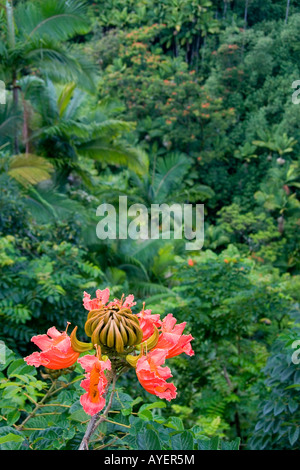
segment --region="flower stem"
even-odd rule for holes
[[[113,371],[109,379],[109,383],[107,385],[107,391],[112,382],[112,388],[110,396],[109,401],[104,411],[100,417],[99,413],[98,413],[91,417],[89,424],[88,423],[87,429],[80,445],[79,450],[89,450],[89,441],[93,434],[101,423],[106,420],[108,414],[112,405],[114,395],[115,391],[115,387],[116,381],[119,375]]]

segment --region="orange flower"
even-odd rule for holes
[[[90,311],[95,309],[99,309],[104,306],[109,307],[116,305],[120,305],[121,306],[130,308],[136,304],[134,301],[134,297],[132,294],[126,297],[123,302],[123,296],[121,300],[115,299],[107,304],[110,296],[110,291],[108,287],[102,291],[98,289],[96,292],[96,298],[92,299],[90,294],[84,292],[83,304],[86,309]]]
[[[71,341],[66,331],[61,334],[54,326],[47,331],[47,334],[34,336],[31,341],[39,347],[42,352],[35,352],[23,359],[30,365],[37,367],[42,366],[55,370],[67,368],[73,365],[77,360],[79,356],[79,353],[74,351],[71,346]]]
[[[80,397],[81,404],[86,413],[92,416],[102,410],[105,404],[105,399],[103,396],[108,382],[104,372],[105,369],[111,369],[111,363],[109,359],[104,361],[99,359],[97,356],[87,355],[77,360],[85,370],[87,374],[85,378],[80,385],[87,392]]]
[[[162,349],[167,351],[166,359],[179,355],[183,352],[190,356],[195,355],[190,343],[194,338],[190,335],[184,335],[182,334],[186,325],[186,322],[181,323],[176,325],[177,321],[172,314],[168,314],[163,320],[161,329],[162,333],[159,337],[159,339],[155,349]]]
[[[160,315],[158,314],[151,314],[151,310],[149,309],[144,310],[144,309],[136,315],[139,319],[140,327],[142,329],[143,333],[143,337],[142,342],[146,341],[154,332],[154,327],[155,325],[158,329],[160,327],[162,323],[160,319]]]
[[[194,266],[194,261],[192,259],[188,259],[188,265],[190,266]]]
[[[96,290],[96,298],[92,299],[91,300],[91,295],[86,292],[84,292],[83,302],[84,308],[90,311],[96,309],[100,308],[101,306],[106,304],[109,298],[110,292],[108,288],[107,288],[102,291],[100,289]]]
[[[154,349],[147,354],[147,356],[143,356],[138,360],[136,370],[138,380],[145,390],[149,393],[157,396],[160,398],[164,398],[169,401],[174,398],[176,398],[176,386],[172,383],[167,383],[166,379],[172,377],[171,370],[167,367],[160,367],[164,363],[167,355],[167,351],[160,349]]]

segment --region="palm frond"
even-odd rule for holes
[[[59,116],[61,117],[63,116],[66,109],[69,105],[71,99],[74,93],[76,86],[75,82],[74,82],[64,86],[62,90],[58,99],[58,104]]]
[[[54,189],[42,190],[41,188],[37,189],[30,187],[27,192],[27,196],[24,202],[29,208],[31,213],[36,220],[41,223],[47,223],[52,220],[67,220],[74,215],[75,211],[83,220],[86,215],[85,209],[76,201],[69,198],[65,195],[53,190]]]
[[[126,273],[120,269],[115,267],[108,267],[105,273],[106,279],[110,285],[111,285],[115,286],[120,285],[120,286],[126,282]]]
[[[148,171],[148,158],[146,154],[143,150],[136,148],[132,148],[125,144],[111,144],[100,139],[97,139],[78,145],[78,153],[82,155],[97,161],[100,161],[119,166],[126,166],[133,171],[142,174]]]
[[[132,269],[138,270],[141,275],[145,278],[145,280],[149,281],[149,276],[146,268],[142,262],[136,258],[128,255],[125,255],[123,261],[119,266],[119,268],[125,270]]]
[[[95,66],[88,61],[84,56],[74,53],[74,51],[70,52],[67,48],[64,48],[51,38],[46,38],[48,39],[30,41],[27,46],[26,53],[26,57],[28,62],[38,63],[40,72],[55,82],[67,83],[76,82],[78,86],[90,92],[95,92],[96,87],[95,84]]]
[[[35,133],[34,137],[41,135],[50,137],[55,136],[60,136],[58,137],[66,136],[70,138],[75,137],[78,139],[88,139],[91,131],[89,126],[82,123],[70,120],[69,122],[63,121],[59,122],[56,124],[38,129]]]
[[[86,98],[86,94],[81,90],[77,88],[76,88],[73,93],[72,98],[68,104],[68,105],[64,113],[64,119],[67,120],[71,119],[74,120],[77,118],[79,113],[81,109],[81,107]]]
[[[43,93],[45,89],[45,84],[44,80],[36,76],[31,75],[27,75],[18,80],[18,84],[22,91],[25,100],[36,101],[37,96],[40,97],[41,93]]]
[[[91,125],[91,133],[92,131],[91,138],[93,140],[98,139],[103,136],[111,138],[116,138],[121,132],[128,131],[132,130],[132,124],[124,121],[113,119],[106,119],[100,122],[93,122]]]
[[[187,156],[185,154],[174,152],[163,158],[159,158],[157,161],[155,171],[155,178],[153,184],[156,200],[163,200],[166,195],[171,192],[173,188],[175,188],[182,182],[190,167],[191,163]]]
[[[63,1],[65,0],[44,0],[39,2],[33,2],[19,3],[15,9],[15,20],[18,28],[25,40],[38,39],[49,37],[57,41],[64,41],[76,34],[86,34],[89,30],[89,24],[86,13],[86,5],[82,2],[75,0]]]
[[[148,267],[149,265],[153,263],[155,257],[158,253],[161,248],[170,243],[170,240],[164,239],[150,239],[148,240],[144,240],[140,243],[136,244],[130,244],[131,256],[142,262],[144,266]],[[182,245],[182,240],[178,239],[172,240],[174,251],[180,250],[180,245]]]
[[[50,179],[53,168],[49,162],[43,158],[36,155],[28,154],[20,154],[14,156],[11,160],[9,165],[8,174],[17,181],[24,186],[33,185],[40,183],[42,181]]]

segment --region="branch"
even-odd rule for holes
[[[118,377],[118,374],[114,373],[111,378],[110,381],[107,386],[107,391],[111,381],[112,383],[112,389],[109,401],[102,415],[99,418],[99,413],[95,414],[91,419],[88,425],[87,429],[80,445],[79,450],[89,450],[88,445],[91,437],[101,423],[106,420],[108,414],[112,405],[114,395],[115,391],[115,387],[116,381]]]
[[[225,365],[224,364],[223,369],[224,376],[230,390],[232,390],[233,386],[232,387],[232,383],[230,379]]]
[[[105,447],[118,446],[119,446],[120,443],[116,444],[114,443],[121,440],[125,438],[130,434],[128,433],[121,437],[122,438],[116,437],[112,441],[106,444],[104,444],[94,449],[97,450],[101,450],[105,448]]]
[[[36,405],[32,412],[27,416],[24,420],[17,428],[20,432],[24,427],[25,425],[36,413],[46,400],[51,394],[56,385],[56,381],[54,381],[49,389],[40,402],[36,403]]]
[[[55,389],[57,382],[57,380],[53,381],[50,388],[49,389],[41,400],[40,402],[35,402],[29,395],[25,393],[26,397],[32,401],[35,405],[35,407],[32,411],[25,419],[17,428],[19,431],[22,430],[26,423],[33,417],[34,417],[37,412],[41,407],[48,406],[53,406],[70,407],[70,405],[56,404],[49,403],[47,404],[44,403],[47,399],[58,393],[60,391],[66,388],[70,385],[74,383],[78,380],[80,380],[80,378],[72,381],[59,388]]]

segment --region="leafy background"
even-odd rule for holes
[[[79,327],[79,337],[84,341],[82,293],[109,286],[114,297],[133,292],[137,301],[136,312],[145,300],[147,308],[163,316],[172,311],[179,322],[187,321],[186,331],[194,336],[195,357],[176,357],[169,361],[179,394],[175,402],[165,404],[138,387],[134,375],[129,373],[120,382],[110,421],[102,423],[93,448],[150,449],[299,449],[299,365],[291,362],[293,341],[299,338],[299,195],[300,107],[292,103],[292,82],[299,79],[300,1],[270,0],[222,0],[106,1],[0,1],[0,79],[6,83],[6,105],[0,105],[0,311],[1,319],[0,338],[5,344],[6,362],[1,364],[0,444],[2,449],[78,449],[88,418],[79,406],[81,367],[53,383],[40,372],[26,365],[22,358],[34,350],[30,337],[44,333],[52,325],[63,331],[68,320]],[[200,252],[186,252],[183,240],[99,240],[96,236],[96,208],[103,203],[117,204],[120,195],[128,196],[128,204],[143,203],[150,211],[151,203],[202,203],[205,208],[205,245]]]

